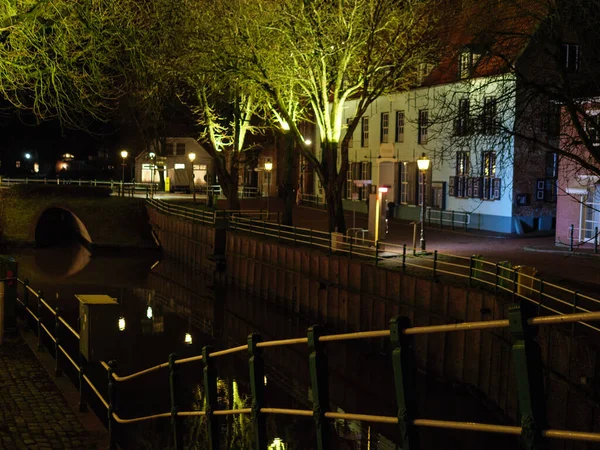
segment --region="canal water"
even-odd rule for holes
[[[311,323],[310,319],[287,313],[232,286],[215,284],[209,276],[196,272],[174,261],[159,260],[154,253],[134,252],[98,252],[92,256],[84,247],[74,243],[59,247],[21,250],[13,254],[19,263],[19,278],[28,278],[32,287],[42,290],[45,299],[54,307],[60,307],[66,320],[77,328],[78,306],[75,294],[105,294],[118,299],[122,322],[117,345],[109,349],[111,357],[118,362],[116,373],[124,375],[167,361],[173,351],[181,358],[200,354],[203,346],[210,344],[218,350],[244,344],[249,333],[257,332],[264,340],[303,337]],[[393,416],[397,414],[392,373],[387,342],[381,338],[365,342],[329,343],[327,349],[329,359],[331,407],[332,411]],[[265,348],[265,389],[267,406],[278,408],[312,409],[307,345]],[[417,389],[419,417],[432,419],[497,423],[507,423],[465,387],[454,386],[419,373]],[[164,369],[117,385],[118,415],[125,418],[170,411],[168,370]],[[333,424],[335,450],[395,450],[400,448],[398,426],[336,420]],[[217,358],[219,409],[234,409],[251,406],[247,351]],[[424,449],[501,449],[517,447],[516,438],[472,432],[428,428],[419,430]],[[269,450],[309,450],[315,448],[315,427],[311,417],[276,416],[267,415]],[[169,419],[157,419],[153,421],[118,427],[122,449],[163,449],[169,447]],[[252,449],[252,428],[249,414],[220,418],[222,449]],[[181,365],[180,391],[182,395],[182,410],[203,409],[202,363],[195,362]],[[198,417],[185,420],[184,435],[187,449],[204,449],[206,433],[203,420]],[[89,369],[100,385],[106,379],[98,367]],[[90,401],[100,415],[106,413],[97,402]],[[49,312],[44,319],[49,327],[52,323]]]

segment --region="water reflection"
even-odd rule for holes
[[[265,340],[305,336],[310,323],[231,287],[215,285],[210,278],[191,271],[176,263],[164,260],[156,266],[152,257],[93,257],[87,267],[67,280],[55,279],[38,271],[32,254],[15,255],[35,288],[54,289],[60,295],[55,303],[65,310],[64,314],[72,324],[76,323],[77,305],[73,298],[74,293],[106,294],[119,299],[125,326],[119,337],[121,344],[113,357],[119,362],[117,373],[125,375],[166,361],[172,351],[182,358],[200,354],[203,346],[209,344],[221,349],[245,343],[249,333],[259,332]],[[372,414],[393,416],[397,414],[391,365],[384,340],[373,340],[369,342],[337,343],[328,345],[330,379],[331,411]],[[267,405],[278,408],[313,409],[308,368],[308,350],[306,346],[273,347],[265,352],[265,395]],[[465,391],[458,391],[423,375],[418,379],[417,394],[421,408],[419,416],[434,419],[497,422],[497,418]],[[170,411],[170,397],[167,371],[153,372],[119,391],[119,416],[127,418]],[[335,420],[332,425],[336,433],[333,448],[343,450],[371,449],[398,450],[400,440],[398,427],[390,425],[370,425],[357,421]],[[250,390],[247,353],[243,352],[217,358],[219,409],[235,409],[250,406]],[[312,418],[267,415],[269,449],[274,450],[309,450],[314,448],[315,429]],[[439,430],[420,431],[424,449],[513,448],[516,442],[501,435],[491,442],[480,434]],[[122,448],[160,449],[169,446],[170,432],[167,420],[128,427]],[[204,410],[202,363],[196,362],[180,366],[181,410]],[[250,415],[231,415],[220,418],[223,448],[252,449]],[[185,438],[188,448],[205,448],[206,430],[203,417],[185,419]]]
[[[79,242],[73,241],[65,243],[59,247],[51,247],[39,248],[35,253],[35,262],[37,270],[46,277],[56,279],[62,279],[70,277],[83,270],[89,264],[91,257],[91,251]],[[60,252],[60,257],[57,258],[57,252]]]

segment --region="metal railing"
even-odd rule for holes
[[[450,226],[453,230],[457,227],[467,229],[471,218],[470,214],[462,211],[446,210],[435,209],[427,206],[426,211],[426,219],[430,225],[439,225],[441,229],[445,226]]]
[[[77,364],[61,344],[62,327],[78,340],[80,335],[60,315],[60,310],[52,308],[43,298],[43,294],[32,289],[27,282],[19,279],[24,288],[23,299],[18,299],[23,313],[33,318],[37,326],[39,349],[42,349],[42,335],[47,335],[54,344],[54,353],[56,360],[56,375],[60,374],[62,365],[68,362],[79,374],[80,408],[86,405],[88,387],[107,411],[110,449],[117,449],[116,426],[170,417],[173,447],[178,450],[184,448],[181,418],[203,416],[206,424],[209,450],[220,449],[218,417],[227,415],[240,414],[252,414],[253,436],[256,449],[264,450],[268,449],[265,415],[272,414],[313,417],[315,421],[317,446],[320,450],[330,449],[330,420],[340,419],[399,425],[404,449],[419,450],[418,428],[438,428],[508,434],[522,437],[527,448],[539,448],[545,439],[560,439],[600,443],[600,433],[551,429],[543,429],[545,422],[545,401],[541,352],[534,342],[534,327],[600,320],[600,312],[577,313],[559,316],[533,316],[526,303],[511,305],[508,319],[413,327],[407,317],[398,317],[391,320],[389,329],[328,335],[321,326],[310,327],[306,337],[276,340],[263,342],[259,334],[251,334],[246,344],[218,351],[211,346],[205,346],[201,355],[178,359],[175,354],[171,354],[168,361],[122,377],[115,372],[115,363],[100,362],[108,375],[108,396],[104,397],[87,375],[83,364]],[[415,354],[411,336],[424,334],[496,329],[508,328],[513,339],[512,353],[516,375],[519,380],[517,388],[522,426],[515,426],[418,418]],[[354,340],[369,338],[389,338],[392,346],[391,354],[398,412],[398,416],[384,416],[355,413],[340,413],[329,411],[328,372],[326,342]],[[309,364],[313,402],[313,410],[277,408],[267,406],[264,393],[265,368],[263,354],[264,349],[290,345],[308,345],[310,351]],[[166,368],[169,370],[170,411],[129,418],[120,417],[115,410],[117,401],[115,383],[123,383]],[[218,410],[215,358],[248,351],[252,408]],[[180,391],[179,374],[182,365],[200,360],[204,365],[205,410],[180,411],[178,401]],[[55,335],[41,321],[45,310],[50,311],[55,320]],[[37,299],[38,315],[29,306],[30,294]]]
[[[543,310],[558,314],[577,312],[588,312],[600,309],[600,299],[551,283],[533,275],[527,274],[521,266],[513,267],[509,262],[491,262],[478,255],[468,257],[442,253],[435,250],[431,252],[419,252],[412,246],[396,244],[317,230],[284,225],[268,220],[277,215],[261,211],[216,211],[212,217],[208,215],[196,217],[193,213],[193,208],[189,211],[180,206],[153,200],[162,206],[159,210],[183,218],[214,224],[216,219],[221,219],[231,231],[249,233],[293,246],[302,246],[331,254],[342,255],[352,258],[362,258],[379,265],[385,263],[387,267],[398,268],[404,272],[411,270],[428,273],[435,279],[441,276],[449,276],[463,281],[471,286],[477,286],[489,289],[496,293],[502,292],[510,295],[515,299],[520,298],[536,304],[539,311]],[[590,329],[600,332],[600,327],[585,324]]]

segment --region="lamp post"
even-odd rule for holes
[[[151,198],[153,198],[154,190],[154,186],[153,182],[155,166],[156,153],[154,152],[149,152],[149,157],[151,161],[151,188],[150,186],[151,192]]]
[[[125,161],[128,156],[128,151],[124,150],[123,149],[120,153],[121,156],[123,161],[122,166],[122,173],[121,192],[122,196],[124,196],[124,177],[125,165]]]
[[[267,214],[269,214],[269,199],[270,189],[271,171],[273,167],[273,164],[271,158],[267,159],[264,165],[264,168],[267,173]]]
[[[421,224],[420,247],[421,251],[426,251],[426,242],[424,234],[424,221],[425,215],[426,193],[426,173],[429,169],[430,161],[426,156],[424,152],[421,157],[417,161],[418,168],[421,173],[422,177],[422,205],[420,219]]]
[[[195,153],[192,152],[188,154],[189,162],[190,160],[191,172],[191,178],[192,188],[193,200],[194,204],[196,202],[195,183],[194,164],[193,164],[196,157]]]

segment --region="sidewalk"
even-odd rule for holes
[[[6,338],[0,348],[0,449],[96,449],[97,447],[91,435],[84,428],[82,424],[37,358],[22,337]]]

